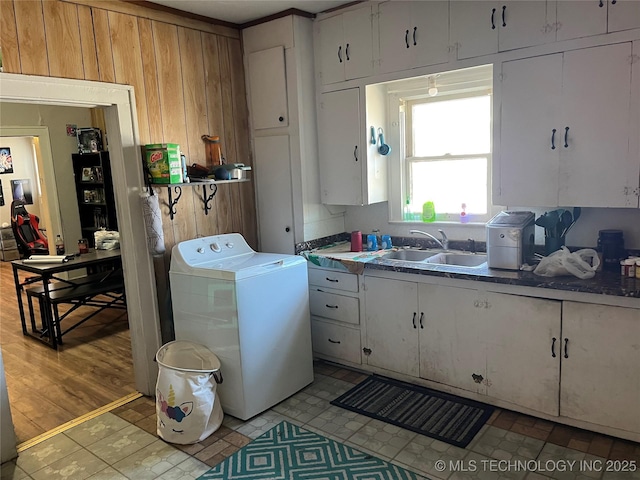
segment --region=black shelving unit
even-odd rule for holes
[[[109,230],[117,230],[117,222],[109,153],[105,152],[73,154],[72,157],[80,220],[83,237],[88,239],[90,249],[94,247],[94,233],[102,228]]]

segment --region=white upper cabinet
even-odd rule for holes
[[[255,52],[248,54],[248,70],[250,93],[250,101],[253,125],[254,130],[288,126],[287,93],[285,75],[285,56],[283,47],[279,46],[269,49]]]
[[[322,94],[319,115],[319,154],[321,200],[324,204],[363,205],[362,180],[362,161],[367,159],[365,153],[361,147],[361,129],[359,89],[355,88]]]
[[[607,4],[606,0],[589,0],[585,1],[559,0],[557,6],[556,40],[559,41],[599,34],[606,33],[607,29]]]
[[[494,198],[494,204],[526,206],[558,206],[558,177],[561,135],[559,121],[561,110],[562,86],[562,53],[507,62],[502,64],[502,90],[499,167],[494,169],[494,173],[500,177],[495,184],[500,186],[498,198]]]
[[[560,127],[562,135],[559,178],[560,183],[559,205],[595,207],[638,207],[638,198],[634,193],[638,187],[640,172],[640,160],[637,155],[630,155],[630,126],[631,62],[632,48],[631,43],[619,44],[566,52],[563,65],[563,109]]]
[[[640,28],[640,3],[636,0],[590,0],[586,1],[558,0],[557,4],[556,35],[556,40],[559,41],[631,29]]]
[[[608,7],[608,31],[613,32],[632,29],[636,28],[640,28],[640,2],[636,0],[609,0]]]
[[[392,72],[429,65],[445,63],[448,61],[449,35],[449,2],[439,0],[424,2],[405,2],[389,1],[379,5],[379,25],[380,73]]]
[[[640,172],[637,144],[637,115],[631,115],[637,109],[638,95],[632,87],[632,68],[639,69],[632,62],[632,44],[628,42],[503,63],[499,166],[494,170],[500,187],[494,203],[503,205],[540,206],[637,207]]]
[[[372,11],[370,5],[365,7],[353,10],[319,21],[318,25],[320,68],[321,84],[329,84],[356,78],[371,76],[373,69]]]
[[[543,44],[554,40],[555,34],[552,25],[555,20],[555,15],[547,7],[547,1],[528,0],[499,2],[487,1],[450,1],[451,15],[451,44],[457,48],[457,59],[464,59],[514,49]]]

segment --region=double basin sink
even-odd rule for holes
[[[487,260],[486,254],[461,253],[457,252],[426,250],[402,249],[385,254],[381,258],[392,260],[398,260],[408,262],[416,262],[424,264],[429,264],[446,265],[475,268],[483,266]]]

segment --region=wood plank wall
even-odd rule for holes
[[[205,164],[205,147],[200,135],[220,135],[226,161],[252,165],[240,32],[226,26],[215,25],[117,0],[0,0],[0,38],[5,72],[89,80],[130,85],[134,86],[140,143],[178,143],[190,162]],[[253,248],[257,248],[256,213],[253,182],[219,185],[208,215],[204,214],[202,186],[184,187],[172,221],[168,215],[168,187],[154,187],[163,204],[163,227],[167,252],[163,263],[156,261],[156,275],[159,282],[168,276],[168,261],[171,248],[178,242],[195,237],[234,232],[242,233]]]

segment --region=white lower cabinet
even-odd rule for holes
[[[314,355],[336,361],[344,361],[354,364],[361,364],[360,302],[359,295],[358,275],[350,273],[337,271],[333,269],[319,268],[309,264],[309,289],[312,332],[312,344]]]
[[[424,328],[420,333],[420,377],[478,393],[552,415],[558,415],[558,395],[560,368],[559,353],[561,314],[561,302],[506,294],[481,292],[474,289],[422,284],[419,287],[421,309],[424,313]]]
[[[562,369],[560,407],[560,416],[632,432],[640,433],[640,375],[638,371],[640,364],[640,310],[636,309],[580,303],[565,301],[563,305],[562,355]]]
[[[419,340],[418,331],[419,325],[418,290],[417,283],[373,277],[365,277],[365,297],[366,343],[363,348],[368,365],[415,377],[419,377]]]
[[[423,327],[420,332],[420,377],[473,392],[487,394],[485,351],[485,330],[478,316],[478,294],[476,290],[435,285],[420,284],[420,299],[424,314]]]
[[[361,364],[360,339],[360,329],[350,328],[337,324],[328,322],[318,317],[312,317],[312,344],[314,353],[357,364]]]

